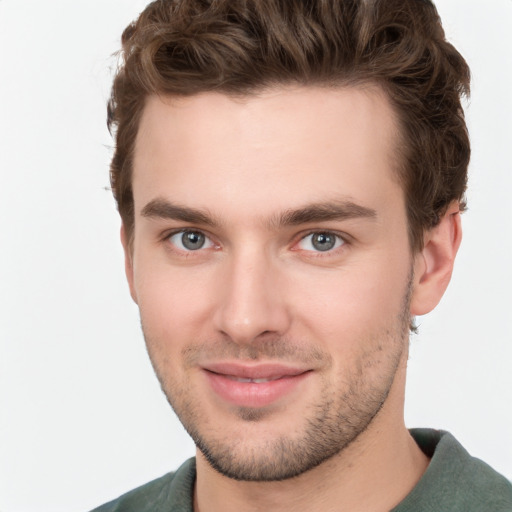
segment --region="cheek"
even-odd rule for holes
[[[146,334],[151,341],[163,344],[178,343],[180,339],[200,336],[202,327],[208,315],[212,294],[200,273],[188,270],[174,269],[169,266],[159,266],[154,264],[139,268],[135,276],[135,284],[142,323]]]
[[[300,311],[297,303],[297,315],[300,319],[300,323],[322,340],[330,343],[343,350],[362,339],[375,338],[381,333],[394,329],[403,311],[407,280],[407,266],[403,264],[384,267],[376,264],[335,270],[321,275],[316,275],[314,279],[296,279],[292,296],[302,297]]]

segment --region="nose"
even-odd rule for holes
[[[228,258],[221,287],[214,316],[215,328],[239,345],[250,344],[266,335],[283,336],[289,328],[291,321],[290,313],[285,302],[284,277],[279,270],[279,265],[272,261],[271,256],[256,248]]]

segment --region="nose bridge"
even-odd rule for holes
[[[216,327],[235,342],[241,344],[249,343],[255,340],[262,334],[271,333],[281,335],[288,329],[289,321],[283,291],[280,287],[279,270],[278,266],[270,254],[260,247],[247,245],[242,249],[236,250],[228,257],[226,262],[225,277],[216,314]]]

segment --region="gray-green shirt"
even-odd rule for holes
[[[512,484],[479,459],[470,456],[451,434],[445,432],[427,429],[412,429],[411,433],[420,447],[431,460],[428,469],[415,487],[403,501],[390,512],[512,512]],[[92,512],[193,512],[192,500],[196,469],[194,458],[187,460],[176,472],[169,473],[130,492],[111,502],[96,509]]]

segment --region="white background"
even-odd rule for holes
[[[105,126],[105,108],[114,60],[110,56],[118,47],[121,30],[144,7],[144,0],[0,0],[0,511],[76,512],[87,510],[176,467],[195,450],[160,392],[145,352],[135,306],[131,303],[124,280],[122,255],[118,239],[119,220],[107,185],[111,141]],[[473,145],[468,213],[464,217],[465,236],[451,286],[437,311],[421,320],[420,335],[413,338],[406,412],[408,426],[429,426],[451,430],[470,451],[512,478],[512,413],[510,405],[512,382],[511,286],[512,282],[512,216],[510,204],[512,185],[512,0],[438,0],[448,37],[465,55],[473,70],[473,94],[467,110]]]

